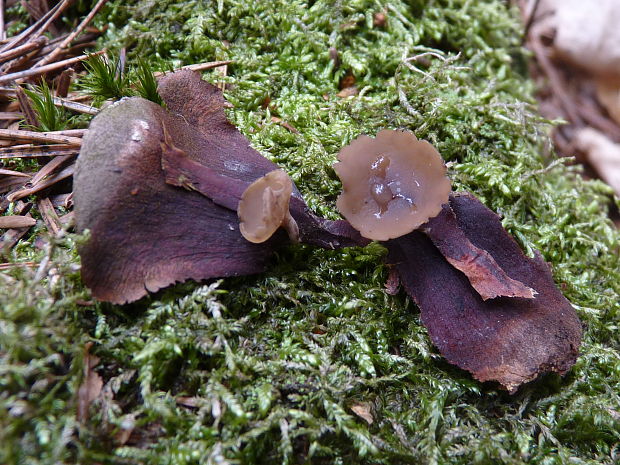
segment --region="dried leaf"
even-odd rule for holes
[[[553,45],[558,55],[596,75],[620,76],[620,30],[617,26],[620,22],[620,3],[616,0],[597,0],[595,8],[593,3],[580,0],[544,0],[543,9],[555,10],[555,16],[548,20],[555,31],[555,36]]]
[[[531,298],[535,297],[536,291],[517,280],[513,279],[506,273],[511,270],[504,270],[500,267],[489,253],[473,245],[467,238],[464,233],[459,227],[454,213],[448,204],[444,204],[440,213],[425,224],[421,228],[433,242],[442,254],[451,265],[465,274],[473,287],[479,293],[483,300],[491,299],[501,296]]]
[[[589,162],[596,170],[603,180],[613,188],[616,194],[620,196],[620,145],[613,142],[603,133],[592,128],[587,127],[577,132],[575,138],[575,144],[577,148],[585,153]]]
[[[367,425],[373,425],[374,419],[371,413],[371,405],[367,403],[360,403],[358,404],[353,404],[350,408],[355,414],[364,420],[369,424]]]
[[[126,444],[134,430],[136,425],[136,414],[127,414],[123,419],[120,424],[120,428],[115,437],[117,444],[121,446]]]
[[[451,195],[450,204],[455,214],[459,227],[474,246],[486,251],[503,270],[509,270],[513,278],[536,290],[538,294],[532,299],[502,297],[484,301],[463,274],[448,263],[426,235],[417,231],[385,243],[389,251],[389,261],[396,265],[407,293],[416,301],[421,311],[421,316],[433,342],[448,361],[468,371],[479,381],[495,381],[510,392],[544,372],[566,373],[576,360],[581,336],[581,324],[573,308],[555,285],[548,266],[539,255],[534,259],[527,258],[516,243],[503,228],[498,217],[470,194]]]
[[[339,91],[336,95],[337,97],[342,98],[352,97],[358,95],[359,91],[357,87],[356,86],[352,86],[350,87],[346,87]]]
[[[291,132],[295,134],[299,132],[296,128],[289,123],[276,116],[271,116],[271,121],[275,123],[280,125]]]
[[[613,120],[620,126],[620,83],[616,80],[605,80],[597,83],[596,92],[598,100],[605,108]]]

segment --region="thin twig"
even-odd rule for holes
[[[79,56],[36,68],[13,73],[2,76],[0,76],[0,84],[23,79],[47,73],[47,72],[62,68],[65,66],[85,60],[94,55],[99,55],[105,53],[105,49],[92,54]]]
[[[0,112],[0,120],[9,121],[19,120],[23,118],[24,116],[22,113],[18,112]]]
[[[69,100],[58,97],[53,97],[53,101],[56,106],[60,107],[79,113],[85,114],[94,115],[98,114],[100,110],[98,108],[88,105],[83,104]]]
[[[189,65],[184,66],[174,71],[182,70],[186,70],[201,71],[227,65],[233,62],[230,60],[226,60],[222,61],[207,62]],[[154,72],[154,77],[158,78],[168,73],[166,72]]]
[[[20,177],[14,176],[8,176],[4,177],[0,177],[0,193],[3,193],[15,190],[23,187],[29,180],[29,178]]]
[[[56,96],[62,98],[66,98],[68,94],[71,83],[74,73],[74,68],[68,68],[61,73],[57,80],[55,92]]]
[[[70,100],[58,97],[53,97],[53,101],[56,106],[60,107],[79,113],[95,115],[100,111],[98,108],[77,102],[80,100],[88,100],[92,98],[88,95],[84,96],[77,96],[73,95]],[[7,98],[16,98],[15,87],[0,87],[0,96]]]
[[[79,148],[74,146],[60,145],[41,145],[37,146],[33,145],[19,145],[8,147],[0,148],[0,159],[28,158],[49,157],[55,157],[69,155],[75,155],[79,153]]]
[[[17,100],[19,104],[21,110],[24,116],[26,123],[32,127],[39,127],[40,125],[37,115],[35,111],[32,107],[31,101],[21,86],[16,86],[16,92]]]
[[[4,45],[0,50],[2,52],[9,50],[21,44],[32,37],[33,39],[39,36],[46,30],[50,23],[58,17],[66,7],[70,4],[72,0],[63,0],[51,9],[43,16],[41,18]]]
[[[541,0],[534,0],[534,3],[528,15],[527,21],[526,21],[524,29],[522,41],[524,42],[526,41],[529,34],[529,32],[534,22],[539,5],[540,1]]]
[[[60,220],[55,210],[53,205],[48,197],[37,200],[37,208],[43,220],[46,225],[48,230],[52,235],[56,236],[60,232],[62,228],[60,224]]]
[[[74,164],[71,164],[56,174],[52,175],[44,181],[32,186],[32,187],[13,192],[6,197],[7,202],[13,202],[20,199],[41,191],[73,175],[75,168]]]
[[[99,0],[88,15],[86,16],[73,32],[66,37],[51,53],[32,66],[35,67],[39,67],[51,62],[56,58],[59,53],[77,37],[90,22],[97,13],[105,4],[109,0]]]
[[[32,131],[18,130],[0,129],[0,140],[14,140],[49,143],[56,144],[64,144],[76,146],[81,146],[81,138],[74,137],[54,134],[55,133],[44,133]]]
[[[0,169],[0,174],[1,176],[5,176],[24,177],[29,178],[30,176],[29,174],[17,171],[5,169]]]
[[[0,229],[8,229],[30,227],[36,225],[36,219],[28,217],[19,215],[11,215],[9,216],[0,216]]]
[[[67,156],[54,158],[39,170],[33,177],[30,182],[33,187],[40,183],[44,179],[59,169],[63,165],[68,161],[73,159],[73,157],[68,155]]]
[[[0,263],[0,270],[3,270],[2,271],[17,267],[36,267],[38,264],[34,262],[30,261],[26,262],[8,263]]]
[[[21,56],[31,52],[34,50],[45,47],[49,40],[45,37],[40,37],[35,40],[9,50],[0,54],[0,64],[10,60]]]
[[[53,136],[56,135],[62,136],[77,137],[83,137],[88,131],[88,129],[66,129],[64,130],[54,131],[42,132],[42,134]]]
[[[61,3],[57,4],[55,8],[58,7],[41,26],[41,27],[36,30],[32,35],[29,41],[33,40],[37,38],[46,31],[55,20],[59,18],[63,11],[71,4],[73,0],[63,0]],[[49,14],[53,9],[48,11]]]
[[[0,0],[0,40],[5,40],[6,36],[4,14],[5,5],[4,0]]]

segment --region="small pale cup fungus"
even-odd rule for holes
[[[251,184],[243,193],[237,209],[240,222],[239,228],[243,237],[253,243],[262,243],[269,239],[280,226],[284,227],[292,242],[299,243],[299,232],[297,224],[290,214],[289,206],[293,185],[289,176],[281,168],[268,173]]]
[[[447,203],[451,185],[446,175],[447,170],[442,158],[436,149],[429,142],[418,140],[411,132],[396,130],[382,130],[373,138],[363,135],[341,150],[334,168],[343,185],[343,191],[337,200],[337,209],[361,235],[369,239],[384,241],[402,236],[416,229],[441,211],[442,204]]]

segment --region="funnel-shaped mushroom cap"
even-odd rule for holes
[[[284,223],[286,216],[290,216],[289,209],[290,198],[292,193],[292,180],[283,170],[279,169],[268,173],[251,184],[244,192],[238,206],[238,214],[240,222],[240,231],[244,238],[253,243],[260,243],[266,241]]]
[[[343,193],[337,198],[337,207],[341,214],[366,238],[382,241],[402,236],[412,231],[440,212],[442,204],[447,203],[451,187],[443,160],[435,148],[428,142],[418,140],[410,131],[382,130],[373,138],[363,135],[341,150],[334,168],[343,185]]]

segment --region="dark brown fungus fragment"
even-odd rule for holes
[[[484,301],[463,274],[448,263],[426,235],[417,231],[385,243],[389,251],[388,261],[396,266],[406,291],[420,307],[422,320],[427,328],[433,342],[448,361],[470,372],[480,381],[495,381],[512,393],[522,384],[532,380],[544,372],[566,373],[576,361],[581,337],[581,324],[572,306],[556,287],[548,266],[539,255],[532,259],[527,258],[513,239],[503,228],[498,217],[470,194],[451,195],[450,203],[459,227],[474,246],[487,251],[502,269],[510,271],[513,278],[536,290],[538,294],[532,299],[501,297]]]
[[[382,130],[373,138],[363,135],[341,150],[334,168],[343,184],[343,193],[337,198],[337,208],[341,213],[364,237],[375,240],[387,240],[404,235],[412,231],[440,212],[442,204],[447,203],[451,187],[442,158],[433,146],[427,142],[418,140],[412,133],[406,131]]]
[[[97,299],[118,303],[130,302],[176,282],[258,273],[264,271],[275,247],[288,243],[286,233],[278,231],[267,241],[259,244],[248,242],[240,233],[236,209],[243,192],[252,182],[279,167],[258,153],[227,119],[223,110],[225,102],[219,89],[201,80],[199,73],[183,71],[167,75],[160,80],[159,92],[168,110],[140,98],[126,99],[102,111],[92,122],[82,146],[74,179],[75,212],[79,231],[90,230],[90,240],[79,248],[82,261],[82,278]],[[300,240],[324,247],[340,247],[367,243],[345,221],[332,222],[312,215],[294,186],[289,210],[300,226]]]
[[[270,241],[260,244],[251,244],[239,234],[236,213],[218,205],[201,195],[166,184],[161,168],[163,126],[177,128],[184,124],[181,118],[169,115],[160,106],[140,98],[130,98],[101,112],[92,122],[81,149],[74,184],[75,211],[79,231],[90,229],[90,240],[80,247],[83,280],[97,299],[119,303],[129,302],[176,282],[255,273],[263,271],[276,242]],[[182,136],[192,145],[207,144],[208,140],[188,128]]]
[[[473,287],[484,300],[501,296],[512,297],[533,298],[536,294],[535,290],[512,278],[502,269],[488,252],[473,245],[459,226],[453,211],[449,204],[444,204],[440,213],[420,228],[432,241],[446,259],[451,265],[465,274]]]

